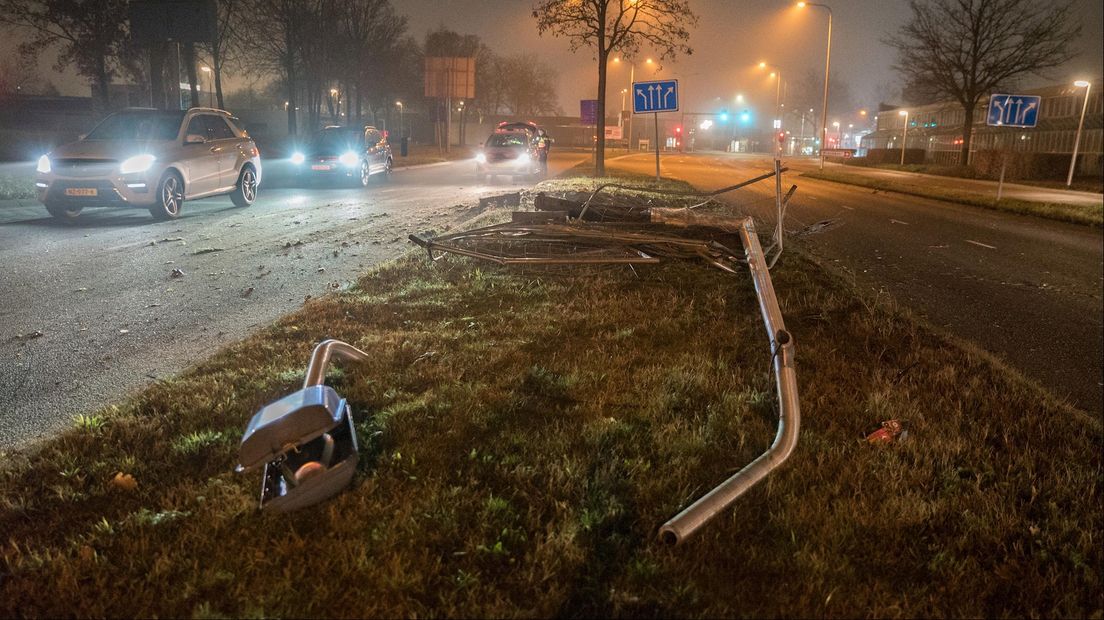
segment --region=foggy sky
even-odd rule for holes
[[[828,13],[818,8],[797,9],[787,0],[690,0],[700,19],[689,40],[694,54],[665,63],[658,77],[679,78],[684,111],[712,111],[725,107],[735,110],[734,95],[743,93],[751,106],[767,107],[773,104],[773,83],[754,67],[761,60],[782,67],[785,83],[791,85],[811,69],[823,72]],[[567,40],[537,35],[531,0],[392,0],[398,12],[409,19],[409,34],[421,41],[427,32],[443,25],[462,34],[476,34],[499,54],[535,52],[559,71],[557,86],[560,107],[566,115],[578,115],[578,100],[596,97],[596,68],[590,50],[569,53]],[[872,106],[881,101],[897,103],[898,78],[891,69],[894,53],[879,41],[908,18],[907,0],[825,0],[833,8],[832,74],[847,82],[857,105]],[[1076,0],[1084,31],[1075,46],[1081,56],[1053,74],[1053,79],[1026,78],[1024,85],[1100,77],[1104,71],[1104,5],[1098,0]],[[47,53],[39,59],[40,72],[66,95],[89,95],[88,83],[70,70],[60,74],[51,70],[55,55]],[[610,65],[608,96],[612,108],[620,107],[620,89],[629,85],[628,68]],[[640,64],[652,51],[642,49],[636,79],[651,78]],[[245,85],[243,79],[230,76],[225,85],[228,92]],[[0,44],[0,53],[14,54],[14,42]],[[848,111],[830,111],[832,117]]]

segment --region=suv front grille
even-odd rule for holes
[[[63,158],[51,162],[53,168],[56,173],[66,176],[80,178],[88,178],[109,176],[117,171],[118,161],[114,159]]]

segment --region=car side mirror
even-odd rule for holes
[[[201,144],[207,141],[203,136],[196,134],[187,134],[184,140],[184,144]]]

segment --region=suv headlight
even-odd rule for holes
[[[47,155],[42,155],[38,160],[36,170],[36,172],[41,173],[51,173],[51,164],[49,159]]]
[[[294,152],[290,158],[290,162],[294,165],[302,165],[305,161],[305,157],[303,153],[299,152]]]
[[[142,154],[128,158],[122,162],[119,169],[122,174],[140,173],[149,170],[156,158],[156,157],[150,154]]]
[[[475,159],[476,162],[481,164],[486,163],[486,155],[481,152],[476,154]]]
[[[354,152],[350,151],[343,154],[339,157],[339,162],[346,166],[354,166],[358,163],[359,159],[358,155]]]
[[[522,153],[518,158],[518,162],[522,164],[526,164],[530,162],[530,157],[528,153]]]

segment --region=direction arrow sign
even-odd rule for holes
[[[1037,124],[1039,110],[1041,106],[1041,96],[1008,94],[994,94],[990,97],[987,115],[987,124],[991,126],[999,126],[1025,128],[1034,128]]]
[[[582,125],[596,125],[598,113],[597,114],[598,100],[594,99],[588,99],[586,100],[580,100],[580,121]]]
[[[665,80],[642,82],[636,82],[632,83],[633,99],[633,114],[653,113],[678,111],[679,107],[678,100],[678,80]]]

